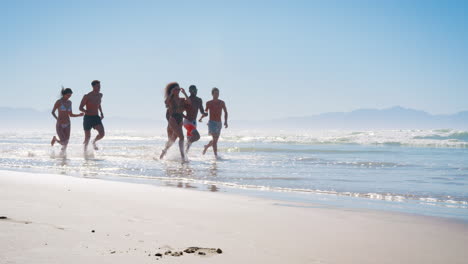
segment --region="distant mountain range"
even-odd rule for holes
[[[350,112],[335,112],[299,117],[294,117],[272,120],[250,121],[230,121],[231,128],[236,128],[247,129],[251,128],[260,129],[315,129],[319,130],[334,129],[437,129],[441,128],[462,129],[468,129],[468,111],[465,111],[450,115],[432,115],[426,112],[397,106],[390,108],[380,110],[376,109],[360,109]],[[49,112],[44,112],[31,109],[19,109],[0,107],[0,122],[2,130],[6,130],[10,127],[19,128],[38,129],[49,128],[55,124],[55,121]],[[108,128],[117,129],[143,129],[159,128],[167,126],[165,120],[136,119],[113,117],[106,117],[105,124]],[[76,120],[72,123],[76,124]]]
[[[284,125],[290,125],[294,124],[301,127],[310,128],[345,129],[432,129],[441,128],[464,129],[468,129],[468,111],[465,111],[450,115],[432,115],[426,112],[397,106],[395,107],[380,110],[376,109],[360,109],[349,112],[343,112],[327,113],[316,115],[301,117],[294,117],[280,120],[276,120]]]
[[[450,115],[432,115],[426,112],[397,106],[392,108],[382,109],[360,109],[349,112],[333,112],[307,116],[285,118],[261,122],[255,121],[242,122],[242,125],[248,127],[256,125],[269,129],[281,129],[285,128],[310,129],[324,130],[329,129],[424,129],[436,129],[440,128],[463,129],[468,129],[468,111],[465,111]]]

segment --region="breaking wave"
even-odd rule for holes
[[[468,148],[468,131],[453,131],[449,129],[443,129],[441,130],[392,130],[370,131],[325,131],[321,132],[313,131],[307,131],[295,133],[285,133],[277,135],[260,135],[247,131],[242,131],[233,135],[224,135],[222,139],[229,142],[244,143],[275,143],[303,145],[349,144],[368,145],[399,146],[430,147],[463,148]]]

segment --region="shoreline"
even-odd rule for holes
[[[0,215],[9,218],[0,222],[0,263],[120,263],[154,263],[157,258],[165,263],[238,263],[242,261],[250,263],[453,263],[463,263],[468,257],[465,247],[468,242],[468,224],[456,220],[368,210],[353,210],[323,206],[313,206],[224,193],[196,192],[176,188],[58,175],[17,172],[0,170]],[[221,249],[222,255],[207,251],[207,255],[185,254],[181,256],[153,256],[165,250],[182,251],[190,247]]]
[[[227,182],[196,181],[197,179],[181,178],[158,177],[139,175],[141,176],[135,176],[104,174],[96,176],[92,176],[84,175],[79,172],[71,173],[63,171],[49,172],[44,172],[40,169],[28,169],[28,170],[12,168],[10,169],[0,168],[0,170],[17,172],[22,173],[65,175],[69,177],[81,178],[117,182],[148,185],[157,187],[193,190],[203,192],[216,192],[238,196],[243,196],[274,201],[281,203],[301,204],[306,207],[311,206],[329,207],[344,210],[367,210],[390,213],[403,214],[425,217],[431,217],[457,221],[468,223],[468,215],[463,215],[463,211],[466,211],[466,205],[460,205],[458,214],[452,210],[458,205],[451,204],[444,205],[440,204],[432,204],[427,201],[423,201],[416,199],[405,199],[402,201],[363,197],[363,195],[356,196],[348,192],[346,196],[340,192],[307,190],[308,191],[296,191],[282,190],[287,188],[266,188],[262,186],[240,186]],[[427,207],[432,208],[437,207],[439,211],[428,211]],[[371,195],[384,197],[388,195],[375,193]]]

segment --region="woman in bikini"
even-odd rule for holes
[[[57,121],[56,126],[56,130],[59,140],[55,135],[51,142],[52,146],[57,142],[62,145],[62,154],[64,154],[66,150],[70,136],[71,123],[70,122],[70,117],[79,117],[84,115],[84,113],[76,114],[72,114],[72,103],[69,99],[73,93],[70,88],[63,89],[63,86],[61,92],[62,96],[61,99],[57,100],[53,107],[52,114]],[[58,111],[58,116],[56,115],[55,111]]]
[[[166,118],[168,121],[168,126],[167,130],[168,136],[168,141],[165,146],[160,156],[160,160],[164,157],[168,150],[170,148],[177,138],[179,138],[179,145],[181,156],[183,161],[185,160],[184,149],[184,137],[182,128],[184,115],[183,113],[187,105],[192,104],[184,89],[179,87],[179,83],[173,82],[167,85],[165,89],[165,104],[167,109],[166,114]],[[185,98],[180,98],[179,95],[182,90],[183,95],[184,94]]]

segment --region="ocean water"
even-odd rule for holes
[[[293,201],[313,205],[384,210],[452,218],[468,221],[468,132],[451,130],[324,131],[288,131],[224,130],[219,143],[220,159],[215,159],[210,150],[204,157],[201,153],[203,145],[209,141],[209,136],[203,136],[199,142],[194,143],[188,155],[189,162],[182,163],[175,144],[164,161],[157,159],[166,140],[165,131],[107,131],[106,138],[99,143],[100,150],[84,156],[81,143],[83,139],[82,131],[72,131],[72,138],[66,157],[60,156],[60,146],[50,147],[50,141],[54,131],[45,131],[0,132],[0,169],[47,173],[56,173],[75,176],[170,186],[206,191],[236,193],[264,197],[281,201]]]

